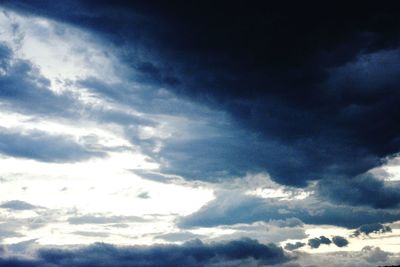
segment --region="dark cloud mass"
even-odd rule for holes
[[[340,248],[348,246],[350,242],[343,236],[310,236],[307,242],[286,242],[306,238],[305,229],[311,225],[333,225],[354,230],[352,238],[390,232],[391,228],[383,224],[400,220],[400,181],[386,179],[384,170],[370,171],[400,156],[400,9],[388,2],[365,1],[351,4],[338,1],[196,1],[76,0],[64,1],[42,0],[0,0],[6,18],[10,9],[27,18],[40,16],[82,29],[82,40],[92,42],[107,59],[109,77],[99,77],[93,74],[77,75],[75,80],[60,81],[68,89],[55,93],[52,83],[33,62],[21,57],[14,48],[0,43],[0,109],[29,118],[32,123],[50,118],[62,122],[79,120],[83,128],[89,120],[119,134],[133,146],[104,147],[95,134],[76,138],[71,135],[46,132],[37,128],[0,127],[0,156],[30,159],[45,162],[70,163],[110,155],[112,151],[129,151],[146,155],[146,162],[159,164],[156,170],[127,169],[148,180],[170,183],[183,179],[206,181],[205,186],[214,190],[214,198],[195,211],[168,221],[168,232],[153,233],[155,240],[181,243],[196,237],[210,240],[246,236],[257,237],[259,241],[247,238],[220,242],[204,243],[197,239],[178,245],[163,245],[120,247],[101,243],[68,249],[39,248],[33,258],[8,257],[8,250],[0,251],[0,267],[179,266],[257,266],[289,264],[295,254],[300,262],[312,255],[299,251],[306,246],[316,249],[324,245]],[[68,233],[85,238],[107,238],[113,236],[106,231],[94,231],[90,226],[98,228],[125,227],[132,222],[150,224],[154,218],[95,213],[81,214],[77,209],[63,218],[73,230]],[[17,200],[0,203],[0,211],[9,214],[36,210],[42,219],[12,218],[0,225],[0,241],[46,225],[50,221],[58,222],[48,209]],[[377,248],[366,247],[357,254],[361,263],[392,262],[392,255]],[[271,188],[264,183],[235,185],[237,179],[267,173],[275,183]],[[152,203],[163,197],[162,193],[144,189],[132,194],[141,202]],[[203,226],[234,230],[230,235],[198,234]],[[268,226],[268,241],[284,242],[286,251],[254,234]],[[68,31],[62,28],[56,38],[68,38]],[[11,41],[14,46],[21,46],[24,33],[18,33],[22,39]],[[96,100],[99,104],[85,105],[85,97]],[[85,51],[74,47],[74,51],[85,59]],[[335,253],[323,256],[331,264]],[[250,194],[260,190],[264,198]],[[204,183],[192,181],[198,188]],[[19,25],[12,25],[16,35]]]
[[[400,201],[400,195],[399,186],[397,182],[390,183],[373,177],[372,175],[367,174],[363,175],[357,176],[352,179],[345,180],[341,179],[337,180],[333,179],[328,179],[322,180],[319,184],[319,195],[323,197],[328,198],[337,202],[342,203],[359,206],[362,205],[369,205],[376,208],[397,208]]]
[[[271,199],[265,199],[236,193],[222,193],[218,194],[216,199],[212,201],[193,214],[183,217],[178,221],[178,225],[183,228],[210,227],[221,225],[231,225],[239,223],[252,223],[258,221],[281,220],[295,217],[307,224],[322,225],[335,225],[350,228],[357,228],[364,224],[372,224],[386,222],[392,222],[400,219],[400,214],[397,209],[393,210],[374,209],[369,207],[354,207],[347,205],[333,205],[329,203],[311,199],[297,200],[295,205],[290,201],[275,201]]]
[[[308,245],[312,248],[319,248],[321,244],[324,244],[329,245],[333,242],[330,239],[324,236],[320,236],[319,238],[313,238],[308,240]]]
[[[326,178],[346,178],[356,176],[382,163],[383,158],[399,152],[399,137],[400,129],[397,122],[400,116],[397,106],[400,96],[397,89],[399,82],[399,46],[400,21],[395,8],[366,0],[361,4],[344,4],[337,2],[288,3],[284,2],[265,3],[221,2],[208,1],[194,2],[84,1],[70,1],[66,3],[57,3],[48,0],[32,1],[21,0],[17,1],[3,1],[6,6],[25,12],[47,16],[91,30],[117,45],[129,49],[122,49],[121,58],[130,65],[135,74],[133,78],[142,82],[162,86],[181,95],[229,112],[238,123],[261,136],[265,143],[272,141],[283,147],[291,147],[292,151],[278,161],[270,153],[265,155],[261,152],[263,160],[254,162],[255,167],[266,169],[278,181],[285,184],[304,185],[307,180]],[[203,166],[193,166],[199,168],[198,173]]]
[[[383,233],[390,232],[392,231],[391,227],[378,223],[374,223],[372,224],[367,224],[361,225],[358,229],[354,231],[353,235],[355,236],[359,236],[363,234],[366,235],[368,235],[372,233]]]
[[[71,250],[53,249],[40,249],[37,254],[37,259],[33,260],[27,260],[15,258],[6,258],[0,259],[0,267],[26,267],[35,266],[48,267],[52,266],[65,267],[69,266],[80,267],[96,266],[101,267],[111,266],[122,267],[135,266],[139,267],[143,266],[199,266],[263,266],[283,263],[289,261],[290,257],[285,254],[282,248],[272,245],[263,245],[254,240],[248,239],[235,240],[227,242],[206,244],[197,239],[192,241],[187,242],[180,246],[172,245],[157,245],[146,247],[116,247],[108,244],[98,243],[84,248]]]
[[[348,240],[343,237],[339,236],[335,236],[332,238],[332,242],[338,247],[344,247],[348,245],[349,244]]]

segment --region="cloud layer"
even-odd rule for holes
[[[26,267],[41,266],[45,267],[50,266],[74,266],[78,267],[82,266],[116,266],[120,267],[127,266],[222,266],[243,266],[249,264],[253,266],[280,264],[290,260],[289,256],[284,253],[282,249],[274,245],[263,245],[254,240],[245,239],[219,243],[204,244],[200,240],[196,240],[186,243],[181,246],[167,245],[159,245],[148,247],[116,247],[108,244],[98,243],[84,248],[71,250],[61,249],[40,249],[37,253],[37,259],[29,260],[14,258],[6,258],[0,259],[0,266],[15,266]]]

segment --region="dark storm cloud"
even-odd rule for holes
[[[278,165],[281,158],[286,156],[294,159],[298,154],[288,147],[278,146],[273,143],[262,143],[257,137],[247,136],[245,132],[232,132],[231,135],[224,135],[222,130],[218,135],[210,138],[206,135],[202,138],[174,141],[176,140],[166,140],[160,152],[154,156],[166,160],[169,164],[161,165],[161,170],[166,173],[179,175],[187,179],[198,179],[213,182],[224,178],[231,177],[245,176],[247,172],[261,172],[266,165]]]
[[[32,205],[32,204],[22,201],[18,200],[12,200],[10,201],[5,202],[1,204],[0,203],[0,208],[4,208],[12,210],[30,210],[38,208],[40,208],[40,207]]]
[[[281,264],[290,260],[281,248],[272,244],[266,245],[261,244],[254,240],[248,239],[243,239],[226,242],[205,244],[198,240],[191,241],[183,244],[182,246],[170,245],[157,245],[146,247],[115,247],[111,245],[99,243],[79,249],[70,250],[54,249],[42,249],[38,251],[37,260],[28,260],[7,258],[0,260],[0,266],[19,266],[23,267],[38,266],[44,267],[51,266],[56,266],[60,267],[73,266],[77,267],[82,266],[115,266],[117,267],[138,266],[226,266],[262,266],[276,264]]]
[[[364,224],[390,222],[392,222],[400,219],[400,214],[398,210],[390,210],[374,209],[367,207],[355,207],[344,205],[335,205],[317,200],[308,199],[292,201],[286,201],[260,198],[242,194],[237,191],[232,193],[219,193],[215,199],[204,206],[196,212],[185,217],[180,218],[178,225],[183,228],[204,227],[210,227],[222,225],[231,225],[239,223],[251,223],[259,221],[281,220],[295,217],[307,224],[320,225],[334,225],[349,228],[356,228]]]
[[[324,236],[320,236],[319,238],[313,238],[308,240],[308,245],[312,248],[319,248],[320,245],[323,244],[329,245],[333,242],[330,239]]]
[[[319,184],[319,188],[318,192],[321,197],[326,197],[337,202],[353,205],[369,205],[376,208],[397,208],[400,202],[400,194],[398,182],[386,182],[371,175],[368,174],[357,176],[351,179],[328,179],[322,180]]]
[[[88,149],[71,138],[71,137],[63,135],[50,135],[46,132],[36,131],[22,132],[15,130],[14,131],[0,127],[0,153],[3,154],[14,157],[33,159],[46,162],[74,162],[88,159],[92,157],[102,157],[106,155],[104,152]]]
[[[367,224],[361,225],[358,229],[354,231],[353,235],[355,236],[359,236],[363,234],[366,235],[368,235],[372,233],[383,233],[390,232],[393,230],[388,226],[386,226],[382,224],[378,223],[374,223],[372,224]]]
[[[336,236],[332,237],[332,242],[338,247],[344,247],[348,245],[349,244],[348,240],[343,237],[339,236]]]
[[[285,149],[291,147],[291,152],[277,160],[272,153],[263,154],[264,148],[260,149],[256,166],[240,166],[245,169],[263,168],[270,172],[275,180],[287,184],[304,185],[307,180],[325,178],[356,176],[382,163],[382,159],[399,151],[400,113],[397,108],[400,95],[397,89],[399,83],[399,53],[400,19],[392,6],[367,1],[359,5],[333,3],[280,3],[246,4],[234,2],[183,2],[179,3],[122,1],[70,1],[66,3],[57,3],[48,0],[32,1],[21,0],[17,1],[4,1],[4,5],[23,12],[43,15],[92,30],[121,48],[120,57],[130,65],[134,74],[132,78],[141,82],[164,87],[181,95],[229,112],[238,124],[258,134],[266,142],[272,141]],[[204,165],[192,166],[199,173],[203,171]]]

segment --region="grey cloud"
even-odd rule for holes
[[[44,116],[71,116],[76,108],[73,95],[67,94],[57,95],[50,90],[50,81],[43,77],[38,69],[33,66],[29,61],[14,58],[10,48],[0,44],[3,56],[5,55],[1,63],[4,74],[0,76],[0,102],[9,109],[29,114],[35,113]]]
[[[248,132],[233,129],[231,125],[227,127],[220,125],[209,126],[198,130],[197,134],[202,132],[204,136],[186,140],[166,140],[161,151],[153,156],[161,161],[166,163],[161,166],[161,170],[165,173],[179,175],[192,180],[216,181],[233,177],[245,176],[249,172],[255,173],[263,171],[266,165],[278,164],[280,158],[285,157],[296,157],[296,153],[289,147],[279,146],[273,142],[263,142],[257,137]],[[208,136],[208,131],[215,131],[215,136]]]
[[[270,222],[277,225],[277,226],[282,227],[296,227],[300,226],[300,227],[304,225],[302,221],[297,218],[286,218],[288,219],[280,220],[271,220]]]
[[[201,238],[205,236],[201,235],[194,234],[190,232],[184,231],[180,231],[182,232],[178,232],[168,233],[156,236],[157,239],[161,239],[166,241],[169,242],[179,242],[186,241],[198,238]]]
[[[145,95],[138,89],[130,89],[125,85],[110,85],[93,78],[80,82],[80,85],[109,97],[115,101],[119,101],[149,115],[159,114],[168,115],[175,115],[186,119],[184,129],[179,129],[179,133],[168,138],[164,139],[153,138],[149,139],[140,139],[137,127],[125,127],[126,135],[134,145],[139,145],[142,151],[161,163],[161,173],[183,176],[185,179],[214,181],[235,176],[243,176],[248,172],[261,172],[267,167],[273,168],[278,165],[282,158],[289,158],[294,161],[302,156],[290,146],[286,146],[273,141],[267,142],[258,136],[246,130],[238,129],[236,123],[224,113],[216,110],[212,112],[208,109],[179,98],[171,93],[160,93],[156,90]],[[151,179],[163,180],[163,177],[147,173],[143,175]],[[161,149],[153,152],[160,142],[162,144]],[[153,124],[157,124],[157,119],[153,119]],[[190,137],[185,138],[185,134]],[[146,125],[142,123],[138,125]]]
[[[70,234],[73,234],[88,237],[92,237],[103,238],[107,237],[111,234],[105,232],[91,231],[75,231]]]
[[[139,176],[144,179],[145,179],[162,183],[173,183],[175,179],[169,175],[166,175],[161,173],[155,172],[151,172],[144,170],[139,170],[134,169],[136,170],[129,170],[133,173]]]
[[[336,236],[332,237],[332,242],[338,247],[344,247],[348,245],[349,244],[348,240],[343,237],[339,236]]]
[[[3,224],[0,224],[0,241],[2,241],[4,239],[8,238],[23,237],[24,235],[16,231],[6,230],[8,229],[1,229],[3,228]]]
[[[95,109],[95,108],[92,109],[86,108],[85,112],[87,112],[89,117],[95,120],[100,122],[111,123],[128,126],[131,125],[154,126],[158,124],[153,120],[148,119],[143,116],[134,115],[126,112],[113,110],[104,110],[100,108]]]
[[[254,240],[248,239],[242,239],[232,241],[206,244],[198,240],[187,242],[180,246],[172,245],[137,246],[133,247],[116,247],[111,245],[99,243],[78,249],[67,250],[59,249],[39,249],[37,253],[37,258],[32,260],[28,260],[16,258],[4,258],[0,259],[0,266],[41,267],[46,267],[55,266],[62,267],[73,266],[77,267],[90,266],[96,266],[100,267],[111,266],[126,267],[134,265],[138,267],[145,266],[188,266],[192,267],[209,266],[247,266],[250,260],[255,266],[261,266],[279,264],[287,262],[291,259],[281,248],[272,244],[266,245],[261,244]]]
[[[302,200],[290,201],[279,201],[272,199],[266,199],[245,195],[241,192],[235,191],[230,192],[218,192],[216,199],[208,203],[196,212],[185,217],[180,218],[178,225],[183,228],[200,227],[209,227],[221,225],[231,225],[239,223],[250,223],[258,221],[283,220],[295,217],[307,224],[315,224],[313,225],[327,224],[341,226],[349,228],[356,228],[365,223],[392,222],[400,219],[400,212],[397,210],[379,210],[366,207],[355,207],[343,205],[335,205],[310,197]]]
[[[137,197],[143,199],[149,199],[150,197],[149,193],[147,192],[142,192],[138,194]]]
[[[34,231],[38,229],[46,226],[52,223],[56,223],[60,221],[60,212],[56,210],[52,210],[41,206],[34,206],[31,204],[25,202],[13,201],[3,203],[7,207],[3,207],[11,210],[11,212],[6,213],[0,216],[0,231],[2,231],[2,236],[13,237],[21,237],[23,232],[30,231]],[[20,217],[15,215],[19,211],[24,211],[26,210],[31,210],[35,212],[31,215]]]
[[[247,128],[252,135],[258,136],[257,140],[239,139],[244,146],[234,145],[238,142],[222,140],[187,142],[183,144],[167,143],[162,155],[173,163],[163,166],[163,170],[196,179],[213,180],[260,169],[266,170],[280,183],[304,186],[312,179],[349,179],[381,164],[384,158],[399,152],[398,100],[400,95],[397,90],[399,81],[398,18],[392,7],[364,3],[363,12],[359,12],[359,5],[336,6],[330,10],[320,6],[322,12],[312,12],[316,6],[275,4],[267,7],[263,5],[227,5],[223,3],[213,5],[177,4],[158,5],[120,1],[116,3],[81,1],[65,4],[55,4],[50,1],[31,2],[21,1],[6,1],[8,7],[72,23],[101,35],[107,43],[114,42],[121,52],[119,57],[132,66],[133,78],[150,87],[162,87],[230,114],[240,127]],[[134,104],[136,100],[127,88],[112,89],[116,85],[105,86],[97,81],[87,80],[83,84],[124,103]],[[364,204],[379,208],[393,208],[399,203],[398,195],[389,190],[388,197],[382,201],[372,198]],[[346,199],[348,205],[360,205],[365,198],[358,196],[356,200]],[[196,151],[193,156],[187,156],[190,145]],[[371,121],[379,121],[379,127],[372,126]],[[366,191],[362,184],[355,183],[362,191]],[[297,49],[293,49],[293,39],[297,40]],[[211,155],[215,155],[214,161],[207,159]],[[380,190],[379,196],[384,196],[385,190]],[[310,36],[318,41],[310,42]],[[161,105],[165,110],[169,105]]]
[[[297,258],[294,262],[299,264],[301,266],[314,266],[335,267],[339,266],[344,267],[352,267],[361,266],[366,267],[389,266],[398,266],[400,263],[400,253],[391,253],[384,251],[378,247],[372,247],[368,246],[358,251],[344,252],[318,253],[309,254],[307,253],[297,253]]]
[[[325,179],[319,182],[318,187],[318,192],[320,196],[334,201],[338,203],[343,203],[356,206],[369,205],[375,208],[397,208],[400,202],[400,187],[398,182],[387,182],[381,179],[376,178],[370,174],[366,174],[358,176],[349,179]]]
[[[303,239],[307,237],[305,230],[302,226],[292,227],[281,227],[277,226],[274,222],[259,221],[252,223],[248,224],[244,223],[229,225],[218,226],[215,230],[217,232],[221,230],[235,231],[229,234],[229,232],[217,237],[209,237],[209,240],[219,240],[236,239],[240,238],[247,237],[258,240],[263,243],[270,242],[277,243],[291,239]]]
[[[45,132],[37,131],[21,132],[16,129],[13,130],[2,128],[0,135],[0,153],[15,157],[28,158],[48,162],[74,162],[88,159],[92,157],[103,157],[106,155],[103,151],[91,150],[73,140],[70,136],[62,135],[51,135]]]
[[[19,242],[12,244],[6,245],[6,250],[8,254],[21,255],[27,255],[31,253],[27,252],[35,249],[34,248],[38,246],[37,241],[37,239],[31,239],[27,240]]]
[[[363,234],[368,235],[372,233],[382,233],[391,232],[392,230],[390,226],[386,226],[382,224],[378,223],[375,223],[371,224],[367,224],[361,225],[358,229],[354,231],[353,235],[355,236],[359,236]]]
[[[320,236],[319,238],[313,238],[308,240],[308,245],[312,248],[319,248],[319,246],[323,244],[329,245],[333,242],[330,239],[324,236]]]
[[[298,242],[294,243],[287,243],[284,248],[287,250],[291,250],[289,251],[295,250],[299,248],[303,247],[307,244],[305,243],[301,242]]]
[[[10,48],[0,43],[0,53],[3,57],[0,66],[5,74],[0,76],[0,101],[4,108],[26,114],[31,115],[33,114],[42,117],[58,117],[75,119],[83,114],[88,118],[105,123],[115,123],[125,125],[154,125],[153,121],[127,112],[110,109],[105,109],[88,105],[83,105],[79,100],[77,95],[69,91],[58,94],[54,93],[51,89],[51,84],[30,61],[15,58]],[[67,82],[66,86],[71,86]]]
[[[78,225],[79,224],[115,224],[134,222],[145,222],[149,221],[147,219],[135,216],[117,216],[95,215],[82,215],[84,216],[80,216],[70,217],[68,220],[69,223]]]
[[[83,80],[77,81],[76,85],[80,87],[86,88],[93,92],[114,102],[135,108],[135,110],[151,115],[163,114],[164,115],[184,115],[191,118],[200,118],[206,114],[210,114],[210,110],[198,104],[186,100],[164,89],[160,89],[158,86],[146,85],[131,77],[127,76],[128,77],[123,77],[125,82],[121,83],[111,84],[94,77],[89,77]],[[123,121],[128,121],[136,118],[140,124],[154,125],[154,121],[150,119],[135,116],[129,117],[120,113],[112,113],[106,112],[104,116],[119,117]]]
[[[0,207],[12,210],[30,210],[38,208],[40,208],[40,207],[32,205],[32,204],[22,201],[18,200],[10,200],[12,201],[8,201],[1,204]]]

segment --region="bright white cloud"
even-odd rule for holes
[[[176,134],[184,117],[147,115],[139,112],[133,107],[111,101],[92,91],[73,82],[90,78],[95,78],[111,85],[121,83],[121,79],[117,74],[124,68],[110,52],[113,47],[107,47],[93,36],[73,27],[42,18],[22,16],[4,9],[0,13],[0,41],[12,48],[16,60],[27,60],[37,68],[40,74],[51,82],[49,89],[59,94],[66,91],[73,92],[78,109],[74,117],[46,117],[3,109],[0,113],[0,127],[22,133],[37,131],[52,136],[68,136],[75,142],[85,148],[106,153],[106,157],[96,157],[83,161],[63,163],[46,162],[4,155],[0,155],[0,175],[2,182],[0,189],[0,202],[17,199],[45,208],[48,212],[21,211],[5,214],[1,218],[1,223],[13,223],[18,234],[5,239],[5,243],[13,243],[35,238],[40,244],[62,244],[89,243],[100,240],[115,243],[152,243],[154,235],[172,230],[174,217],[192,213],[214,197],[212,190],[203,187],[161,183],[143,179],[131,170],[158,170],[159,163],[144,153],[139,145],[127,138],[124,125],[99,121],[94,113],[122,112],[128,116],[147,117],[156,122],[158,126],[137,125],[139,140],[164,139]],[[70,216],[83,216],[87,214],[94,214],[98,216],[139,216],[145,218],[146,222],[124,222],[117,226],[99,224],[72,225],[67,222]],[[34,229],[20,226],[20,222],[40,220],[41,216],[50,216],[44,224]],[[129,86],[136,90],[137,84],[130,82]],[[145,191],[147,198],[137,197]]]

